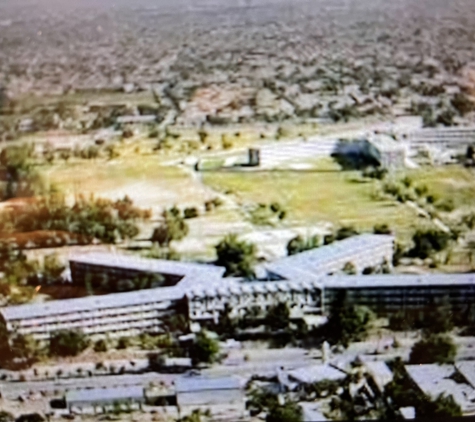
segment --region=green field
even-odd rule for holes
[[[456,207],[473,207],[475,204],[475,173],[471,170],[465,168],[459,165],[449,165],[451,166],[433,167],[428,167],[407,171],[406,174],[413,180],[415,185],[426,185],[430,193],[443,200],[452,199]]]
[[[214,189],[224,192],[231,192],[244,203],[269,203],[275,201],[280,202],[288,212],[288,219],[299,224],[314,224],[320,222],[330,222],[336,224],[350,224],[361,230],[371,230],[375,224],[386,223],[395,230],[397,235],[405,238],[410,232],[412,226],[417,225],[419,221],[414,212],[405,206],[393,201],[376,200],[374,194],[377,188],[377,182],[362,180],[358,172],[342,172],[330,161],[326,160],[318,165],[315,169],[299,171],[291,170],[255,172],[208,172],[203,174],[203,181]]]

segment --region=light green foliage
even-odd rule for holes
[[[88,200],[80,195],[72,207],[68,206],[61,195],[52,195],[47,197],[41,198],[28,208],[20,213],[9,213],[0,224],[0,230],[6,225],[13,226],[17,232],[28,232],[38,230],[53,230],[66,231],[98,239],[106,243],[114,243],[118,240],[132,238],[138,234],[137,221],[150,218],[150,212],[134,207],[132,202],[127,196],[120,200],[114,201],[106,199],[90,197]]]
[[[102,352],[107,352],[108,348],[107,342],[103,339],[101,339],[94,343],[94,351],[99,353]]]
[[[426,364],[433,363],[444,364],[453,363],[455,359],[457,351],[457,348],[452,339],[448,335],[434,334],[430,334],[425,336],[412,347],[409,360],[410,364]]]
[[[212,363],[216,358],[219,352],[219,345],[217,341],[207,336],[205,332],[201,331],[196,336],[195,341],[193,345],[190,349],[190,356],[194,363]]]
[[[191,412],[191,414],[185,416],[177,420],[177,422],[206,422],[210,421],[211,415],[209,409],[203,411],[199,409],[196,409]]]
[[[189,231],[189,227],[181,213],[181,212],[176,206],[162,212],[163,221],[154,231],[152,235],[151,241],[158,244],[162,247],[168,247],[172,241],[178,241],[186,237]]]
[[[375,318],[374,314],[366,307],[359,307],[349,303],[343,294],[334,301],[329,319],[325,327],[325,333],[330,342],[348,347],[349,343],[363,340],[366,336],[371,323]]]
[[[226,267],[226,276],[240,276],[250,278],[254,278],[254,267],[257,261],[257,251],[255,245],[253,244],[238,240],[236,234],[232,234],[227,236],[215,247],[217,255],[216,265]]]
[[[270,408],[268,413],[266,417],[266,422],[303,422],[303,412],[301,407],[296,403],[289,401],[282,405],[276,404]]]
[[[277,304],[270,307],[265,318],[265,322],[267,327],[272,331],[283,330],[288,328],[290,324],[290,312],[288,306],[283,302]]]
[[[80,331],[66,330],[55,333],[51,336],[50,341],[49,349],[52,356],[75,356],[79,354],[86,349],[89,345],[89,339]]]
[[[314,249],[319,247],[321,243],[319,236],[315,235],[305,239],[299,235],[298,236],[290,240],[287,245],[287,252],[289,256],[292,255],[309,250]]]

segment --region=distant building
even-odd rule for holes
[[[464,415],[475,415],[475,390],[471,384],[466,380],[462,372],[458,370],[456,366],[451,365],[425,364],[423,365],[406,365],[405,368],[408,375],[416,387],[425,395],[432,400],[443,394],[447,396],[452,395],[455,401],[461,408]]]
[[[145,400],[145,395],[143,387],[132,387],[110,388],[103,388],[76,390],[67,392],[65,397],[66,405],[70,412],[87,413],[91,411],[95,414],[98,410],[105,413],[109,411],[113,411],[119,408],[123,410],[127,408],[131,409],[136,408],[141,408]]]
[[[407,132],[399,135],[400,139],[408,143],[411,148],[420,149],[427,146],[430,147],[436,147],[441,149],[464,150],[466,147],[475,143],[475,126],[469,127],[456,127],[426,128]]]
[[[475,301],[475,274],[445,274],[411,275],[382,274],[366,275],[343,275],[342,268],[350,262],[359,274],[367,267],[392,262],[393,237],[384,235],[361,235],[261,265],[259,270],[263,277],[259,280],[251,282],[236,278],[223,278],[224,268],[209,265],[138,258],[113,254],[87,254],[71,256],[70,266],[73,282],[84,285],[90,273],[99,280],[103,278],[122,280],[142,274],[160,274],[171,285],[136,291],[0,308],[1,321],[9,332],[32,336],[38,340],[46,340],[55,332],[69,329],[80,330],[94,338],[132,336],[143,332],[158,333],[163,332],[166,319],[175,314],[186,315],[193,331],[198,323],[212,324],[217,322],[225,309],[230,309],[233,316],[245,317],[251,308],[262,316],[279,301],[287,304],[293,318],[317,317],[323,321],[330,312],[335,300],[343,293],[355,304],[368,307],[382,317],[400,311],[415,312],[446,297],[455,312],[465,312],[468,304]]]
[[[109,281],[114,282],[119,280],[130,279],[146,275],[160,275],[163,279],[163,286],[170,286],[175,285],[179,282],[187,283],[187,279],[203,278],[216,280],[222,278],[225,268],[211,265],[184,262],[142,258],[133,256],[113,253],[89,253],[75,255],[70,257],[70,265],[73,282],[84,286],[87,280],[94,286],[95,281],[99,283],[105,276]]]
[[[200,409],[204,411],[209,409],[213,416],[220,416],[224,419],[235,420],[243,419],[247,417],[247,413],[245,405],[245,395],[240,381],[236,378],[231,377],[223,378],[203,378],[184,377],[176,379],[175,383],[176,397],[178,410],[181,418],[196,409]]]
[[[406,154],[406,149],[404,145],[387,135],[378,134],[369,136],[365,141],[365,152],[379,163],[382,168],[389,169],[405,168]]]
[[[133,115],[129,116],[123,116],[117,117],[116,122],[118,125],[122,125],[153,124],[157,122],[157,117],[154,115]]]
[[[319,365],[308,366],[293,370],[288,372],[289,381],[294,382],[301,386],[310,385],[323,381],[342,381],[347,377],[347,373],[328,364],[321,364]]]
[[[127,293],[119,293],[100,296],[93,296],[35,304],[5,307],[0,310],[4,322],[8,331],[31,336],[38,340],[47,340],[53,333],[63,330],[80,330],[93,338],[131,336],[140,334],[144,332],[155,333],[163,331],[163,318],[176,313],[176,305],[183,297],[183,292],[179,289],[170,287],[138,291]]]
[[[347,263],[353,264],[357,273],[361,273],[365,268],[379,266],[385,262],[390,266],[392,262],[394,249],[394,236],[364,234],[335,242],[327,246],[314,249],[290,256],[279,259],[271,263],[258,266],[258,271],[267,273],[267,277],[271,279],[280,279],[297,280],[301,277],[303,273],[314,276],[319,276],[330,275],[341,272]]]

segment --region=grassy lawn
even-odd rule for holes
[[[221,191],[230,191],[244,202],[267,203],[278,200],[287,210],[289,219],[302,224],[312,224],[324,221],[331,222],[335,224],[351,224],[362,230],[371,230],[376,223],[387,223],[395,230],[397,235],[406,237],[412,226],[417,224],[418,220],[413,211],[402,205],[392,201],[382,201],[374,199],[373,194],[376,188],[376,182],[361,180],[358,172],[342,172],[337,170],[331,161],[325,160],[314,169],[305,171],[294,171],[290,170],[259,172],[209,172],[203,174],[203,179],[209,186]]]
[[[206,190],[186,172],[179,167],[162,165],[156,155],[126,155],[110,161],[102,159],[92,160],[81,160],[64,163],[59,161],[52,166],[45,169],[44,174],[48,181],[55,184],[64,192],[69,195],[79,194],[103,196],[113,199],[122,197],[126,194],[139,206],[146,208],[153,208],[160,209],[166,206],[191,204],[196,206],[202,204],[206,198]]]
[[[407,175],[412,178],[417,185],[426,185],[430,193],[435,195],[441,199],[452,199],[457,207],[473,207],[475,204],[475,172],[458,165],[451,165],[449,166],[420,168],[412,170],[406,172]]]

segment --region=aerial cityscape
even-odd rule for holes
[[[435,419],[475,415],[475,2],[464,0],[141,0],[1,0],[0,5],[0,422],[84,421],[171,422],[290,422]]]

